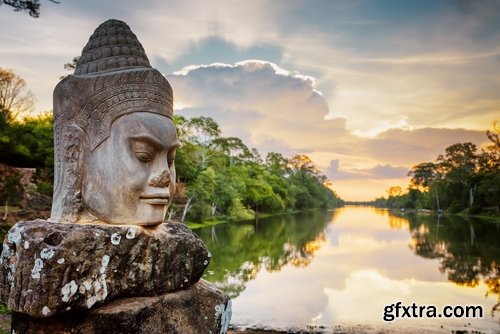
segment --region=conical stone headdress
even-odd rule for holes
[[[151,68],[149,62],[142,45],[126,23],[116,20],[108,20],[99,26],[91,36],[88,43],[83,49],[82,54],[79,60],[74,75],[83,75],[107,71],[116,69],[134,67],[144,67]]]
[[[149,61],[141,44],[126,23],[116,20],[108,20],[100,25],[95,31],[84,48],[75,70],[75,74],[62,81],[56,88],[54,94],[54,115],[56,124],[71,122],[79,126],[87,133],[92,151],[108,137],[111,124],[117,118],[125,114],[133,112],[151,112],[173,118],[173,105],[172,90],[167,80],[155,69],[151,68]]]
[[[68,76],[56,86],[53,97],[54,105],[55,173],[54,197],[51,218],[57,220],[72,220],[79,209],[78,202],[81,180],[83,155],[93,151],[105,140],[109,137],[112,123],[119,117],[133,112],[146,112],[159,114],[173,119],[173,95],[171,86],[161,73],[151,66],[143,48],[136,36],[125,22],[111,19],[101,24],[90,37],[77,64],[74,75]]]

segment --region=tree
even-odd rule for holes
[[[200,160],[201,169],[205,169],[207,165],[208,160],[218,153],[211,148],[215,139],[219,138],[221,132],[218,124],[217,124],[211,117],[201,117],[191,118],[186,123],[186,127],[188,135],[188,140],[197,145],[199,150],[198,153]]]
[[[413,187],[420,188],[424,188],[426,191],[431,185],[431,184],[439,178],[437,167],[434,163],[428,162],[416,165],[412,167],[408,174],[411,178],[410,182]]]
[[[183,144],[188,141],[188,136],[187,121],[188,121],[184,116],[176,114],[173,119],[173,123],[175,124],[178,137],[179,141]]]
[[[15,11],[27,11],[31,17],[36,18],[40,17],[40,7],[41,5],[39,0],[1,0],[0,5],[4,4],[13,7]],[[59,1],[51,0],[49,0],[50,2],[58,4],[60,3]]]
[[[389,197],[393,197],[400,196],[403,194],[403,190],[402,189],[400,186],[391,186],[387,191]]]
[[[287,173],[289,162],[289,160],[284,157],[281,153],[273,152],[269,152],[267,155],[265,160],[266,164],[272,173],[276,175],[281,175],[285,173]]]
[[[246,202],[253,208],[256,213],[263,212],[279,212],[285,210],[285,204],[279,195],[275,194],[271,186],[261,176],[256,178],[248,178],[246,181]]]
[[[248,160],[252,155],[251,151],[247,147],[240,138],[234,137],[222,137],[214,140],[213,142],[214,146],[218,148],[223,152],[229,157],[229,165],[231,166],[233,163]]]
[[[463,177],[474,172],[476,168],[478,157],[476,153],[477,149],[476,145],[467,141],[466,143],[459,143],[448,146],[445,150],[445,155],[439,155],[436,160],[439,162],[445,173],[454,178],[458,181],[463,179]]]
[[[441,173],[437,165],[433,163],[427,162],[413,166],[408,174],[411,178],[410,188],[420,188],[426,191],[433,187],[436,197],[437,210],[441,210],[440,205],[438,189],[437,183],[442,177]]]
[[[455,213],[466,210],[467,214],[474,215],[480,213],[496,215],[499,211],[500,195],[500,128],[495,121],[493,125],[493,131],[487,130],[486,135],[490,141],[479,153],[475,144],[469,142],[461,143],[456,143],[447,147],[444,154],[437,156],[436,163],[426,162],[413,166],[408,174],[411,178],[408,193],[401,196],[391,196],[387,199],[381,198],[375,200],[376,205],[392,206],[396,203],[402,203],[406,206],[410,205],[425,208],[433,208],[431,194],[435,194],[437,209],[445,209],[451,213]]]
[[[200,173],[193,184],[188,189],[188,196],[193,199],[194,203],[189,214],[191,218],[198,221],[202,221],[213,216],[215,211],[214,206],[216,183],[216,172],[210,167]]]
[[[0,68],[0,111],[6,122],[10,123],[16,119],[20,115],[32,111],[34,104],[34,98],[32,93],[27,89],[25,80],[16,74],[12,70]]]
[[[302,154],[297,154],[292,157],[289,161],[289,166],[291,167],[293,171],[297,173],[301,173],[317,175],[318,171],[311,159],[307,156]]]
[[[488,138],[491,142],[482,152],[479,156],[479,168],[481,172],[486,173],[491,173],[497,172],[500,168],[500,127],[496,121],[493,125],[494,131],[487,130],[486,134]]]
[[[77,56],[73,57],[72,61],[64,64],[64,69],[70,72],[70,74],[66,75],[60,76],[60,80],[61,80],[74,73],[74,71],[81,56]]]
[[[20,167],[41,168],[45,167],[49,168],[53,168],[54,163],[53,158],[53,117],[51,113],[47,113],[33,117],[27,117],[21,122],[14,122],[3,127],[0,126],[0,152],[3,152],[0,156],[0,162],[12,166]]]
[[[475,144],[468,142],[454,144],[446,148],[445,155],[439,155],[436,161],[440,161],[439,165],[443,170],[447,181],[451,183],[451,187],[447,188],[452,190],[452,196],[455,198],[452,203],[454,205],[452,211],[458,211],[466,206],[466,199],[468,196],[469,207],[472,207],[474,201],[475,193],[479,181],[477,171],[479,158],[476,152],[477,148]],[[460,193],[462,193],[462,198],[460,198]],[[467,195],[464,194],[466,191]]]

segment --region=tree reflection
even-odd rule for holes
[[[225,291],[233,298],[237,297],[245,288],[246,282],[254,279],[262,268],[270,272],[279,271],[287,263],[301,268],[309,265],[315,253],[326,241],[324,231],[327,224],[331,221],[336,212],[315,211],[294,215],[279,216],[251,222],[223,224],[207,228],[195,229],[194,232],[199,235],[213,255],[212,260],[205,274],[204,278],[214,283]]]
[[[498,295],[498,303],[494,306],[492,313],[500,311],[500,225],[472,219],[468,220],[457,216],[443,217],[416,215],[408,215],[412,240],[410,247],[416,254],[426,258],[439,259],[440,265],[440,271],[447,274],[449,280],[463,286],[477,286],[481,280],[488,286],[488,294]]]

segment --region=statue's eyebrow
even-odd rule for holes
[[[146,142],[151,145],[157,148],[162,149],[164,148],[169,150],[175,148],[177,148],[180,144],[178,140],[177,140],[170,145],[167,145],[161,142],[160,140],[153,136],[145,134],[141,134],[141,135],[132,136],[128,137],[133,140],[141,141]]]

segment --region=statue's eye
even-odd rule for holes
[[[141,151],[137,151],[139,152],[135,152],[136,155],[139,160],[143,162],[147,162],[151,161],[151,154],[147,152]]]

